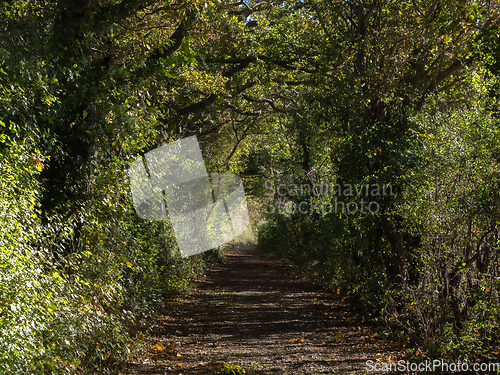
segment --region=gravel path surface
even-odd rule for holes
[[[197,282],[195,288],[187,295],[173,303],[154,328],[152,337],[148,339],[148,349],[143,357],[128,365],[126,374],[134,375],[157,374],[221,374],[224,367],[234,370],[228,374],[253,374],[365,374],[367,360],[386,362],[397,357],[399,351],[383,350],[380,343],[375,341],[369,327],[357,324],[349,307],[339,296],[321,291],[295,276],[293,266],[271,259],[254,247],[247,246],[229,251],[223,264],[211,270],[204,279]]]

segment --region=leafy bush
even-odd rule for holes
[[[246,370],[242,367],[238,365],[231,363],[224,363],[220,373],[222,374],[229,375],[241,375],[246,374]]]
[[[399,170],[397,174],[383,176],[385,172],[365,177],[359,184],[390,177],[395,179],[400,193],[380,203],[381,212],[371,215],[328,213],[324,215],[275,212],[267,216],[259,231],[259,243],[262,248],[293,260],[318,278],[325,286],[339,288],[354,296],[363,317],[383,323],[389,330],[402,331],[414,343],[426,346],[430,355],[455,359],[465,356],[479,356],[497,352],[495,343],[499,341],[500,304],[498,300],[500,268],[499,234],[500,218],[500,186],[498,141],[500,137],[497,119],[488,111],[493,105],[485,89],[489,80],[472,74],[470,84],[478,101],[469,108],[436,109],[446,98],[437,96],[430,100],[422,112],[410,118],[418,130],[410,132],[405,140],[406,156],[387,161],[386,171],[396,163]],[[349,152],[339,178],[350,181],[363,176],[356,163],[350,170],[347,161],[355,158]],[[368,159],[355,144],[350,144],[350,150]],[[285,197],[289,202],[297,198]],[[363,128],[360,132],[371,132]]]
[[[208,252],[188,260],[180,258],[172,231],[165,223],[144,221],[136,216],[131,206],[123,173],[96,175],[96,198],[70,216],[52,215],[42,218],[38,203],[42,189],[36,178],[44,166],[43,157],[35,148],[34,143],[23,144],[7,138],[3,142],[4,151],[0,155],[0,233],[0,372],[12,374],[44,373],[49,372],[61,374],[106,372],[112,364],[123,362],[132,351],[130,335],[135,333],[143,320],[150,318],[162,307],[164,297],[177,292],[186,287],[195,270],[201,271],[207,266],[221,259],[216,251]],[[99,186],[100,181],[106,181],[106,185]]]

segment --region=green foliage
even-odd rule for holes
[[[498,125],[484,108],[486,98],[483,84],[476,83],[478,101],[467,111],[458,109],[445,112],[433,117],[423,116],[418,120],[425,138],[425,146],[420,149],[422,166],[409,175],[407,193],[398,209],[409,227],[424,239],[416,255],[420,277],[417,285],[403,289],[398,297],[402,304],[411,307],[403,309],[404,314],[394,318],[406,326],[419,327],[430,337],[443,333],[452,347],[438,349],[456,356],[478,352],[479,348],[489,348],[498,337],[498,333],[494,327],[499,318],[497,300],[493,297],[498,286],[493,280],[500,270],[497,266],[498,248],[497,232],[499,220],[498,182],[495,154]]]
[[[241,375],[246,374],[246,370],[242,367],[238,365],[231,363],[224,363],[220,373],[222,374],[229,375]]]
[[[76,369],[93,371],[106,360],[121,361],[127,353],[125,327],[116,315],[104,314],[105,305],[95,298],[99,294],[89,282],[76,275],[68,275],[53,258],[48,246],[55,238],[63,239],[72,230],[54,218],[51,225],[41,226],[38,200],[41,189],[35,178],[43,166],[43,155],[35,151],[33,143],[20,144],[10,139],[3,144],[9,151],[1,155],[1,187],[0,212],[3,225],[0,229],[0,305],[1,309],[0,330],[2,338],[0,346],[0,372],[13,374],[42,373],[49,370],[58,373],[74,373]],[[107,286],[109,295],[118,295],[112,284]]]
[[[335,204],[334,197],[300,197],[272,192],[261,196],[264,206],[273,207],[264,215],[259,234],[259,247],[292,260],[314,275],[327,287],[339,289],[354,296],[363,318],[384,323],[388,329],[402,329],[412,342],[425,345],[432,355],[453,358],[483,354],[493,349],[499,331],[492,328],[498,321],[498,257],[498,124],[493,115],[497,112],[496,80],[485,67],[497,73],[495,60],[498,54],[494,34],[498,28],[484,24],[492,15],[485,7],[448,2],[434,8],[430,2],[373,3],[369,4],[310,2],[293,7],[276,9],[274,13],[288,12],[282,19],[288,22],[263,29],[260,33],[274,42],[269,51],[281,57],[301,56],[302,60],[284,74],[276,96],[283,98],[285,90],[294,91],[304,101],[290,100],[296,105],[289,115],[279,117],[273,140],[279,150],[279,140],[286,139],[290,149],[272,156],[262,172],[275,188],[281,184],[391,184],[395,194],[372,198],[381,209],[375,214],[312,211],[303,213],[293,211],[300,203]],[[474,21],[486,26],[475,30]],[[455,57],[464,65],[452,62]]]
[[[20,144],[10,140],[3,144],[9,151],[1,155],[1,187],[0,212],[3,225],[0,229],[0,332],[0,372],[14,374],[39,373],[50,371],[57,373],[94,373],[126,359],[132,349],[129,334],[136,332],[142,320],[151,317],[162,305],[163,298],[184,288],[193,274],[193,266],[200,270],[218,259],[212,254],[205,254],[190,262],[178,256],[172,231],[166,224],[143,221],[134,214],[127,192],[123,171],[115,175],[116,169],[109,170],[101,176],[106,185],[99,188],[105,196],[98,196],[88,208],[67,218],[53,215],[48,223],[42,225],[38,200],[42,189],[35,178],[43,167],[43,155],[33,151],[34,144]],[[75,231],[80,231],[79,242],[69,253],[66,247],[74,237]],[[77,220],[85,220],[80,226]]]
[[[355,297],[364,316],[404,330],[413,341],[425,341],[433,352],[454,357],[491,351],[498,339],[498,271],[499,175],[500,152],[497,116],[498,30],[496,8],[488,4],[446,1],[359,2],[293,1],[229,4],[195,1],[166,2],[70,0],[50,3],[17,1],[2,4],[0,11],[0,263],[0,370],[7,373],[95,373],[125,359],[131,350],[129,338],[160,308],[165,297],[185,289],[194,273],[221,259],[218,250],[181,260],[169,223],[143,221],[133,211],[126,170],[135,157],[163,144],[188,135],[198,135],[208,171],[241,173],[252,197],[251,217],[259,207],[264,213],[258,245],[303,266],[329,288],[341,289]],[[270,194],[266,181],[275,189],[281,184],[393,184],[395,195],[372,197],[380,210],[373,214],[321,211],[321,207],[337,203],[332,197]],[[300,203],[312,208],[306,213],[292,212]],[[229,374],[245,370],[227,363]],[[245,25],[252,18],[258,26]],[[361,197],[351,197],[357,205]]]

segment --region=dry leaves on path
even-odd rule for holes
[[[392,362],[402,355],[396,351],[383,350],[380,343],[374,340],[369,327],[356,324],[348,305],[337,295],[322,292],[296,277],[292,266],[269,258],[254,247],[241,247],[227,253],[225,262],[208,273],[207,277],[200,281],[189,295],[175,302],[154,328],[147,355],[127,367],[126,375],[184,374],[366,374],[366,360]]]

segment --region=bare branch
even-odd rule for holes
[[[254,112],[250,111],[246,111],[242,109],[237,107],[233,104],[232,104],[228,101],[226,101],[226,105],[235,112],[241,115],[246,116],[260,116],[262,113],[262,111],[256,111]]]
[[[148,6],[152,4],[155,0],[123,0],[117,4],[106,5],[96,9],[95,15],[97,15],[96,20],[94,27],[94,31],[98,33],[102,32],[105,28],[109,27],[109,22],[115,22],[117,23],[131,16],[139,10],[145,9]]]
[[[188,30],[190,26],[194,21],[195,17],[194,13],[188,13],[185,19],[181,21],[178,27],[170,37],[170,46],[163,46],[155,49],[148,58],[147,61],[149,63],[168,56],[172,55],[181,45],[184,38],[187,34]]]
[[[213,94],[212,94],[208,97],[203,99],[198,102],[195,103],[176,110],[178,114],[183,115],[190,113],[195,113],[199,112],[208,106],[214,103],[218,97],[217,95]]]
[[[289,113],[293,112],[293,111],[279,107],[275,105],[274,101],[271,100],[266,98],[258,99],[260,98],[255,98],[251,96],[246,94],[242,94],[243,98],[247,100],[248,101],[258,103],[265,103],[270,105],[272,109],[278,112],[285,113]]]

